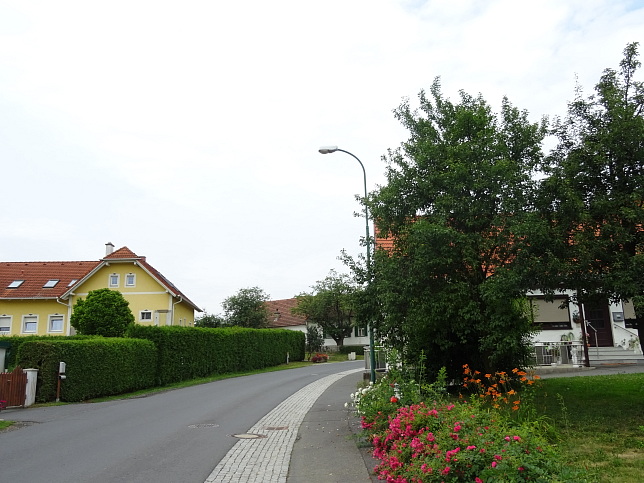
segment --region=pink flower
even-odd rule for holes
[[[515,436],[512,438],[516,441],[521,441],[521,438],[519,436]]]
[[[452,469],[448,466],[444,468],[441,472],[443,475],[447,475],[450,471]]]
[[[475,483],[483,483],[483,480],[482,480],[478,477],[475,478]]]
[[[471,450],[476,449],[476,446],[475,445],[471,445],[466,447],[467,450]]]
[[[518,471],[522,472],[523,471],[526,469],[523,467],[518,467]]]
[[[497,462],[495,461],[494,460],[491,464],[492,468],[495,468],[497,466]]]

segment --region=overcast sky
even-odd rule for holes
[[[516,107],[529,110],[532,120],[564,114],[567,102],[573,99],[576,77],[589,95],[605,67],[617,68],[627,42],[644,41],[644,0],[472,0],[468,1],[358,0],[137,1],[0,0],[0,261],[99,260],[104,254],[107,241],[143,256],[201,308],[220,314],[222,300],[244,287],[259,286],[274,299],[289,298],[309,289],[332,269],[346,271],[337,258],[343,248],[354,256],[364,251],[358,242],[364,234],[364,219],[353,215],[363,209],[354,196],[363,193],[362,172],[357,162],[345,153],[318,154],[321,145],[336,145],[358,156],[365,164],[369,191],[384,181],[383,153],[404,141],[407,135],[391,114],[405,97],[413,100],[440,75],[444,93],[456,101],[459,89],[482,95],[496,110],[505,94]]]

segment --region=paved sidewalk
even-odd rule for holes
[[[356,391],[358,383],[363,380],[363,372],[347,376],[332,384],[318,399],[307,414],[301,426],[292,452],[287,483],[369,483],[378,481],[372,471],[377,462],[371,455],[371,448],[360,439],[361,428],[358,417],[343,405],[350,399],[350,394]]]
[[[288,472],[291,453],[300,425],[315,402],[334,382],[348,375],[361,373],[365,370],[360,368],[345,371],[327,376],[312,383],[292,395],[270,412],[249,430],[245,438],[241,438],[214,469],[205,483],[285,483]]]

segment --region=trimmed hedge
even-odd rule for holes
[[[23,341],[18,350],[17,361],[24,368],[39,368],[36,398],[36,402],[45,402],[54,400],[56,396],[58,367],[61,360],[66,363],[66,379],[62,381],[60,399],[69,402],[77,402],[92,398],[129,392],[154,386],[156,377],[157,353],[154,344],[146,340],[96,337],[73,340],[53,337],[48,339],[32,340]]]
[[[29,336],[6,336],[1,338],[0,340],[4,342],[8,342],[10,346],[6,353],[5,361],[7,369],[12,370],[16,365],[17,356],[20,346],[25,342],[37,340],[80,340],[94,338],[98,336],[84,335],[65,336],[51,335],[33,335]]]
[[[253,329],[236,327],[218,328],[207,328],[166,326],[162,327],[135,325],[130,327],[126,333],[127,337],[151,340],[156,345],[158,352],[157,384],[161,385],[206,376],[259,369],[285,363],[288,355],[291,361],[304,361],[305,351],[305,333],[281,329]]]
[[[344,345],[338,349],[341,354],[348,354],[351,352],[355,352],[357,356],[358,355],[364,355],[364,345]]]

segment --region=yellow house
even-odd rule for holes
[[[145,257],[137,255],[125,246],[114,252],[114,245],[107,243],[105,257],[98,261],[34,262],[0,262],[0,335],[70,335],[75,333],[69,322],[74,305],[79,298],[85,298],[90,291],[103,288],[109,288],[121,292],[127,301],[137,323],[148,325],[169,325],[194,326],[194,313],[201,310],[158,271],[147,262]]]

